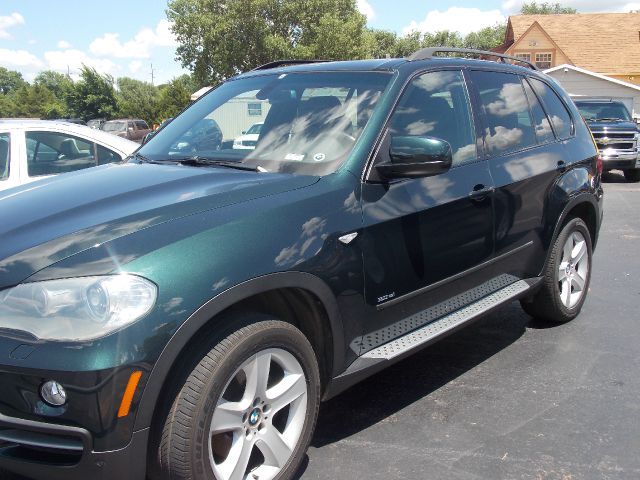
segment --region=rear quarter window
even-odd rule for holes
[[[566,107],[562,101],[549,85],[535,78],[530,78],[531,85],[537,94],[541,99],[553,126],[557,137],[564,140],[572,135],[573,127],[572,119]]]

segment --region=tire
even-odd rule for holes
[[[625,177],[625,179],[629,182],[635,183],[640,182],[640,169],[631,169],[629,170],[624,170],[623,173]]]
[[[592,244],[589,231],[583,220],[579,218],[573,218],[566,223],[554,243],[550,257],[544,273],[541,289],[531,298],[520,301],[523,309],[532,317],[556,323],[563,323],[574,319],[579,313],[586,298],[590,282],[592,257]],[[567,262],[566,257],[571,257],[571,261]]]
[[[158,465],[163,479],[180,480],[230,480],[250,478],[285,480],[291,478],[300,466],[311,439],[317,418],[320,398],[320,381],[317,360],[311,345],[304,335],[291,324],[262,317],[244,318],[240,327],[217,343],[205,354],[197,355],[175,397],[162,427],[158,450]]]

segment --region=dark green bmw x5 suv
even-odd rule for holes
[[[566,93],[547,76],[513,62],[441,57],[433,50],[422,50],[409,58],[350,62],[270,64],[227,81],[190,106],[122,164],[93,168],[2,192],[0,206],[0,468],[42,479],[186,479],[249,480],[292,479],[312,437],[320,402],[503,304],[519,300],[527,313],[556,322],[568,321],[580,313],[589,285],[591,260],[602,218],[601,161],[585,123]],[[234,138],[255,122],[264,122],[254,149],[232,149]]]

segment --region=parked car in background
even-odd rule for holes
[[[115,120],[110,120],[105,122],[102,126],[103,131],[140,143],[147,134],[152,131],[144,120],[138,119],[119,119]]]
[[[102,129],[102,125],[107,121],[105,118],[95,118],[97,119],[92,119],[88,121],[87,121],[86,125],[90,127],[91,128],[98,129]]]
[[[124,164],[100,167],[52,179],[47,187],[1,199],[0,241],[0,467],[37,479],[289,480],[294,479],[313,435],[321,402],[497,309],[518,300],[528,314],[558,324],[578,317],[587,295],[603,210],[602,164],[589,130],[565,90],[525,60],[506,56],[531,68],[483,60],[437,56],[443,49],[424,49],[405,59],[383,59],[288,66],[291,62],[275,62],[229,80],[187,108]],[[239,151],[220,141],[225,128],[233,128],[248,112],[238,102],[270,104],[256,149]],[[457,49],[453,52],[491,57],[499,54]],[[573,328],[556,332],[569,344]]]
[[[574,100],[580,112],[587,122],[602,156],[604,171],[615,169],[621,170],[628,182],[640,182],[640,128],[633,120],[628,110],[622,102],[613,100]]]
[[[114,162],[119,162],[132,153],[140,146],[136,143],[87,127],[59,121],[39,120],[0,120],[0,191],[50,176]]]
[[[236,138],[233,143],[233,149],[247,149],[251,150],[255,149],[263,123],[264,122],[260,122],[252,125],[248,130],[244,131],[242,135]]]

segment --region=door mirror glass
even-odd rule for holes
[[[446,141],[438,138],[425,136],[393,136],[391,140],[389,155],[391,162],[378,164],[376,168],[381,175],[386,178],[418,178],[436,175],[446,172],[451,168],[453,158],[451,145]]]

